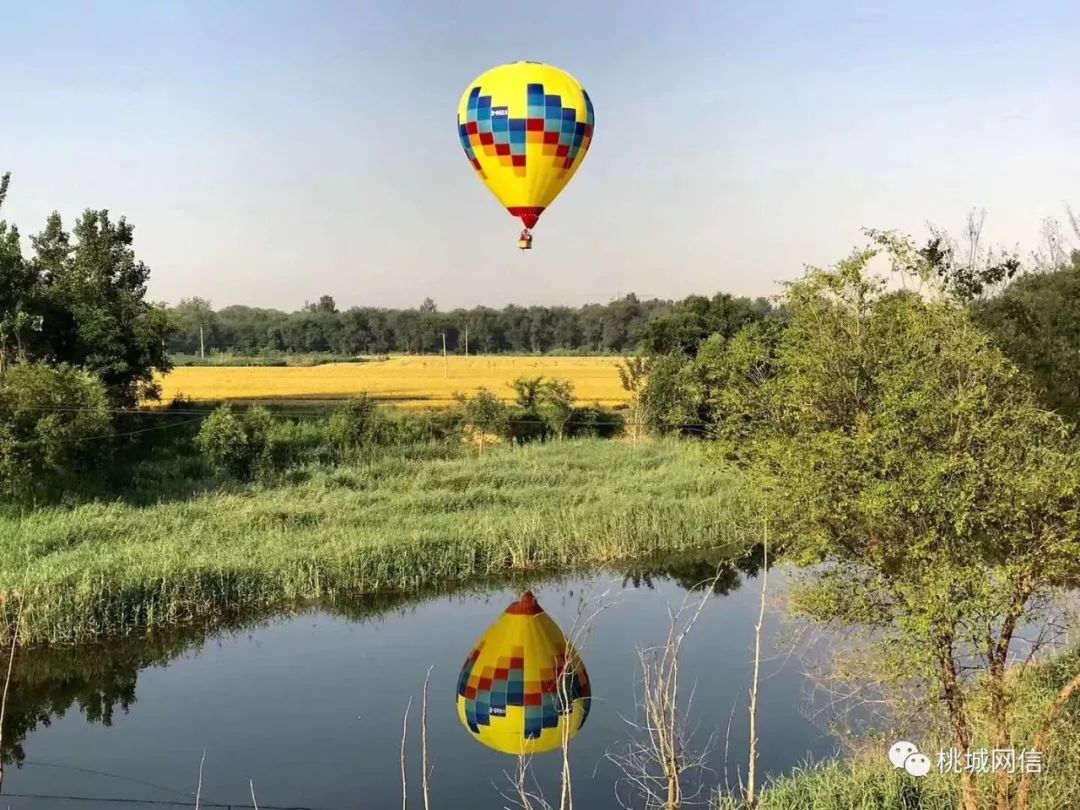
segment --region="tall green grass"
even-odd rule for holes
[[[479,458],[460,452],[409,457],[398,447],[343,467],[294,469],[275,485],[224,488],[187,499],[150,505],[96,502],[0,518],[0,598],[9,621],[20,605],[23,642],[69,642],[175,624],[246,608],[261,609],[311,599],[331,600],[356,593],[414,589],[434,583],[516,571],[573,567],[698,548],[725,546],[740,550],[752,539],[745,536],[753,501],[735,473],[706,461],[702,448],[678,442],[631,444],[598,440],[580,440],[502,449]]]

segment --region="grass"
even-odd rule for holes
[[[223,488],[187,499],[144,506],[117,502],[97,502],[0,517],[0,604],[11,619],[17,603],[23,604],[22,637],[25,642],[69,642],[181,623],[244,608],[261,609],[313,599],[330,600],[359,593],[416,589],[430,584],[525,570],[575,567],[707,547],[743,548],[751,500],[734,473],[707,461],[702,447],[673,441],[640,444],[582,439],[502,449],[479,458],[455,448],[404,459],[400,447],[343,467],[293,469],[278,485]]]
[[[517,377],[555,377],[568,379],[574,384],[576,399],[582,403],[597,403],[608,407],[627,403],[629,395],[621,386],[617,370],[620,357],[481,356],[477,357],[451,356],[446,359],[430,356],[407,356],[367,362],[282,367],[180,366],[161,378],[163,403],[182,397],[195,401],[281,401],[342,399],[365,391],[378,400],[408,407],[446,407],[454,404],[454,392],[471,393],[483,386],[509,401],[514,397],[509,383]]]

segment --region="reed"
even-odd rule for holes
[[[531,570],[552,570],[710,547],[743,547],[753,499],[733,471],[706,461],[703,448],[669,440],[638,445],[600,440],[577,440],[499,449],[482,457],[461,455],[402,458],[399,448],[338,468],[309,467],[291,471],[287,483],[227,487],[185,499],[151,504],[94,501],[70,508],[48,508],[0,517],[0,612],[22,597],[21,638],[28,643],[69,642],[210,618],[236,610],[272,608],[311,599],[329,600],[370,592],[407,591],[438,583]]]

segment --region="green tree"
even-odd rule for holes
[[[1080,570],[1080,450],[1065,421],[1042,408],[1029,382],[947,294],[931,301],[910,293],[893,293],[866,269],[873,257],[886,253],[898,268],[917,271],[926,284],[934,283],[936,269],[911,243],[892,234],[875,234],[875,243],[829,270],[813,269],[788,289],[789,324],[779,340],[771,373],[743,391],[741,410],[753,416],[741,458],[770,486],[772,515],[788,553],[799,562],[816,565],[795,592],[794,608],[819,622],[840,622],[866,631],[868,658],[883,684],[926,696],[926,717],[945,717],[944,730],[959,750],[970,750],[975,733],[971,706],[984,699],[990,707],[992,747],[1008,748],[1016,719],[1008,671],[1019,628],[1042,617],[1050,597],[1075,583]],[[1015,787],[1002,771],[991,786],[978,785],[970,772],[961,777],[964,809],[977,810],[979,792],[993,793],[997,807],[1007,808]]]
[[[16,227],[0,219],[0,377],[13,360],[21,361],[27,359],[27,339],[31,334],[40,330],[41,322],[39,307],[40,286],[37,275],[23,257],[19,234]],[[10,174],[6,173],[0,179],[0,209],[5,199],[9,186]]]
[[[101,377],[114,404],[133,407],[143,399],[154,399],[159,395],[154,373],[171,368],[165,348],[170,326],[167,312],[145,301],[149,268],[134,256],[132,226],[123,218],[114,223],[106,210],[87,210],[74,226],[74,244],[57,213],[51,215],[44,230],[32,240],[35,250],[35,267],[44,279],[45,298],[43,334],[47,342],[46,357],[55,362],[65,362],[89,369]]]
[[[648,373],[640,397],[640,411],[642,420],[651,432],[661,435],[676,434],[687,431],[693,434],[700,404],[700,394],[692,384],[692,369],[694,361],[681,354],[666,354],[651,358]]]
[[[88,465],[105,446],[101,443],[109,438],[111,420],[104,388],[99,380],[89,373],[64,365],[53,367],[35,363],[22,363],[11,368],[0,380],[0,496],[5,499],[22,501],[46,497],[71,483]]]
[[[993,334],[995,341],[1019,366],[1032,375],[1048,405],[1075,422],[1080,421],[1080,251],[1073,251],[1067,262],[1055,270],[1019,277],[998,295],[976,304],[974,310],[977,321]]]
[[[375,441],[381,422],[378,406],[373,398],[366,394],[361,394],[349,400],[344,406],[335,410],[330,419],[328,428],[331,439],[342,451],[354,450],[368,445]]]
[[[462,408],[464,425],[472,430],[477,440],[479,456],[483,454],[487,436],[504,436],[508,426],[509,416],[506,406],[500,399],[487,389],[481,387],[472,398],[459,394],[455,396]]]
[[[535,409],[539,403],[541,393],[544,383],[543,377],[526,377],[522,376],[515,379],[510,385],[515,393],[515,401],[519,407],[530,410]]]
[[[268,467],[271,432],[274,426],[273,418],[267,410],[260,406],[249,408],[239,415],[228,404],[217,408],[204,420],[196,437],[196,443],[208,465],[214,472],[241,480],[251,480]]]
[[[569,379],[553,378],[542,383],[537,403],[539,412],[544,422],[557,438],[562,439],[566,435],[567,427],[574,414],[574,385]]]
[[[208,340],[212,346],[216,341],[217,317],[209,300],[193,297],[184,299],[171,311],[176,325],[176,333],[174,339],[182,340],[185,350],[198,350],[200,357],[204,357]]]
[[[645,413],[645,398],[647,394],[647,386],[650,364],[648,358],[638,356],[625,358],[617,367],[621,385],[631,396],[631,415],[632,437],[635,442],[638,440]]]
[[[775,314],[769,303],[764,299],[751,300],[721,293],[710,299],[704,296],[690,296],[674,306],[671,311],[653,318],[642,326],[640,340],[642,351],[652,355],[679,354],[694,357],[707,338],[718,334],[728,339],[748,324],[760,321]]]

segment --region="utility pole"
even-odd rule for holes
[[[442,334],[442,340],[444,363],[444,377],[448,377],[448,361],[446,345],[446,334],[444,331]]]
[[[200,338],[200,358],[203,359],[205,358],[204,338],[204,328],[202,323],[200,322],[199,328]]]
[[[467,358],[469,353],[468,346],[468,323],[466,323],[464,333],[464,353]]]

